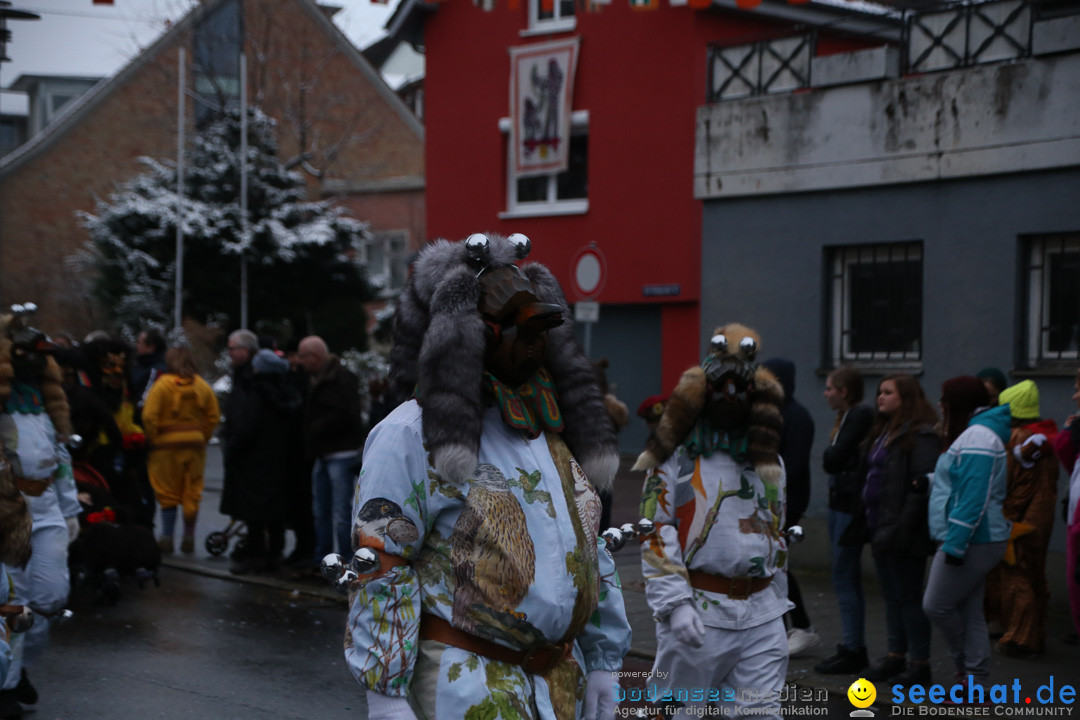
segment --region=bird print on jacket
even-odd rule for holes
[[[451,551],[450,555],[456,581],[453,597],[452,623],[456,626],[471,633],[476,631],[474,604],[478,603],[489,610],[511,614],[524,597],[534,577],[535,565],[534,545],[527,528],[525,515],[506,479],[497,467],[484,463],[477,467],[474,477],[469,480],[469,490],[465,507],[459,516],[450,539]]]

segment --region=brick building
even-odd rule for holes
[[[423,127],[328,17],[334,10],[318,6],[311,0],[212,0],[196,8],[120,71],[71,102],[36,136],[0,159],[0,305],[32,300],[42,308],[37,322],[48,331],[64,330],[80,335],[103,324],[105,315],[91,301],[88,278],[75,258],[89,238],[76,213],[94,210],[95,198],[107,198],[116,187],[142,170],[136,159],[143,156],[165,159],[177,157],[180,50],[185,51],[185,133],[187,137],[212,118],[215,107],[239,100],[240,50],[247,56],[247,98],[278,121],[279,158],[304,172],[312,199],[331,198],[371,225],[375,238],[362,248],[362,259],[372,259],[372,273],[392,286],[401,274],[404,258],[425,240]]]

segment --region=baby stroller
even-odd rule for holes
[[[120,578],[134,576],[141,590],[149,580],[159,587],[158,569],[161,563],[161,554],[151,530],[142,525],[132,521],[131,513],[115,503],[106,480],[89,463],[79,462],[73,465],[80,505],[84,508],[79,517],[80,533],[69,549],[69,561],[73,586],[91,589],[95,603],[113,605],[120,598]]]
[[[205,539],[205,549],[213,556],[220,556],[228,549],[229,543],[233,538],[239,538],[233,551],[242,553],[246,546],[246,525],[242,520],[232,519],[224,530],[211,532]]]

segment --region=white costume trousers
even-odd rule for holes
[[[789,657],[786,633],[782,617],[742,631],[706,626],[704,644],[698,649],[678,641],[667,622],[657,622],[657,654],[649,684],[655,683],[660,691],[669,690],[677,697],[680,691],[704,690],[705,697],[719,693],[720,701],[684,702],[687,708],[726,707],[731,709],[724,715],[737,716],[734,707],[740,707],[739,714],[748,710],[756,717],[780,719],[780,694],[785,684]],[[682,712],[672,717],[702,717],[700,713]]]
[[[38,514],[34,512],[34,524],[31,537],[33,553],[25,569],[8,568],[14,588],[14,604],[28,605],[35,611],[35,622],[26,633],[13,633],[10,640],[12,655],[3,689],[12,689],[18,684],[22,668],[30,668],[47,645],[50,618],[45,616],[60,612],[67,603],[70,585],[68,566],[68,532],[62,516],[55,504],[51,507],[56,516],[39,524]]]

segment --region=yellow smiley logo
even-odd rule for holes
[[[876,687],[870,682],[864,678],[858,678],[848,689],[847,693],[849,700],[854,707],[862,709],[871,705],[876,699]]]

